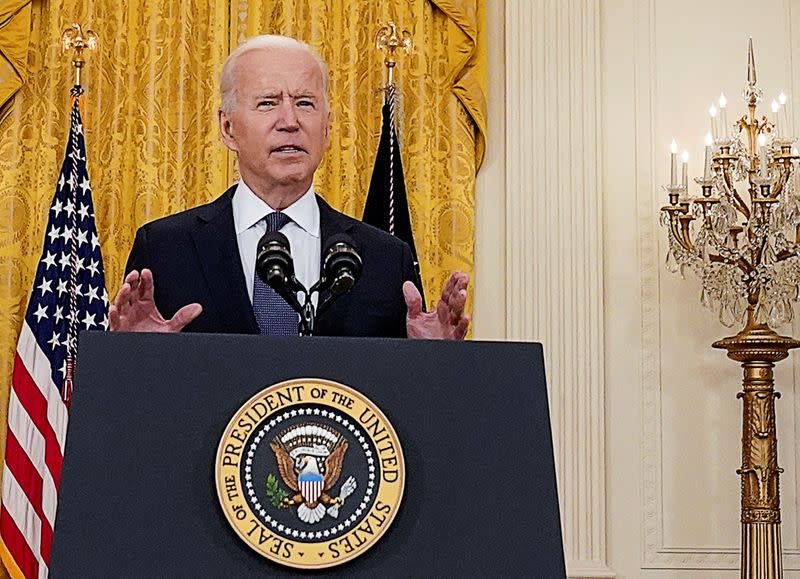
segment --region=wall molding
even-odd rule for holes
[[[615,577],[607,561],[606,536],[604,335],[601,171],[600,42],[600,0],[507,0],[505,16],[506,42],[506,269],[508,276],[506,327],[509,340],[538,340],[544,344],[567,570],[570,577]]]

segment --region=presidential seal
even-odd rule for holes
[[[231,419],[221,439],[216,456],[216,486],[223,512],[236,534],[258,553],[279,564],[306,569],[331,567],[358,557],[378,541],[392,523],[401,502],[405,480],[405,468],[402,451],[396,433],[382,412],[365,396],[344,385],[322,379],[297,379],[272,385],[248,400]]]

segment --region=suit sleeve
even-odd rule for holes
[[[402,272],[403,282],[411,280],[422,294],[422,285],[414,266],[413,256],[410,247],[407,243],[403,243],[402,266]]]
[[[128,259],[125,270],[125,277],[133,270],[141,271],[144,268],[149,268],[151,264],[147,239],[146,228],[138,228]]]

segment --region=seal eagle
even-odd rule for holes
[[[345,454],[348,448],[348,443],[341,435],[325,425],[309,423],[304,423],[287,429],[270,442],[270,447],[275,455],[280,475],[284,482],[295,494],[282,500],[280,507],[285,508],[298,505],[297,513],[300,520],[309,524],[318,523],[326,514],[326,505],[330,506],[327,512],[332,516],[338,516],[338,506],[344,503],[344,496],[333,498],[328,494],[340,477]],[[355,481],[347,480],[344,486],[350,483],[355,487]]]

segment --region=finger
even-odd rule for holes
[[[121,287],[116,296],[114,300],[114,305],[120,309],[124,309],[129,303],[131,291],[130,283],[125,282]]]
[[[453,298],[453,291],[455,286],[454,273],[451,273],[442,290],[441,296],[436,308],[437,318],[442,325],[447,324],[450,318],[451,303]]]
[[[173,332],[179,332],[187,325],[202,313],[202,306],[198,303],[192,303],[181,308],[166,324],[169,330]]]
[[[442,299],[449,303],[453,303],[453,300],[459,299],[462,291],[466,291],[470,277],[466,273],[459,271],[454,271],[451,274],[443,291]]]
[[[467,298],[466,290],[462,290],[456,294],[449,304],[449,312],[451,324],[455,325],[463,315]]]
[[[154,282],[151,270],[147,269],[142,269],[140,276],[140,282],[138,296],[140,300],[150,301],[154,301]]]
[[[442,291],[442,299],[447,301],[453,293],[455,288],[456,282],[456,272],[452,272],[448,278]]]
[[[422,300],[420,292],[412,282],[406,281],[402,287],[405,302],[407,307],[408,313],[407,312],[408,317],[413,318],[417,316],[421,313],[422,305]]]
[[[130,291],[127,297],[127,301],[131,306],[133,303],[138,297],[138,290],[140,283],[140,276],[139,272],[134,270],[126,277],[125,282],[129,285]]]
[[[111,331],[118,331],[120,327],[120,318],[119,311],[116,306],[113,304],[109,306],[108,316],[109,322],[109,326]]]
[[[451,274],[449,287],[449,296],[454,297],[458,296],[461,291],[467,289],[468,285],[469,277],[466,273],[459,271],[455,271]]]
[[[453,337],[457,340],[461,340],[465,338],[471,319],[470,315],[465,315],[461,317],[455,327]]]
[[[466,290],[468,287],[469,281],[470,279],[469,274],[461,271],[454,272],[455,284],[455,291]]]

